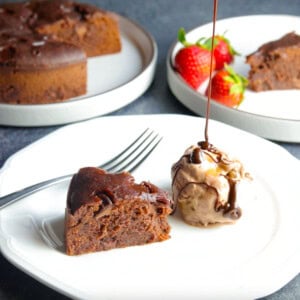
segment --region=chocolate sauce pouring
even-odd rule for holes
[[[172,184],[172,189],[174,188],[179,172],[183,169],[186,162],[189,164],[202,164],[206,160],[214,163],[225,172],[218,176],[223,176],[227,179],[229,186],[229,192],[227,201],[225,202],[221,200],[221,196],[216,187],[210,184],[202,182],[188,182],[179,188],[178,192],[176,192],[177,197],[181,194],[182,190],[189,184],[203,184],[208,186],[209,188],[214,189],[217,195],[217,199],[214,208],[216,212],[222,211],[223,217],[235,220],[241,217],[241,209],[236,206],[236,195],[238,179],[233,175],[236,171],[237,173],[241,172],[230,168],[235,162],[230,159],[227,155],[209,143],[208,126],[210,115],[211,91],[211,85],[213,70],[213,53],[215,38],[215,31],[217,15],[218,0],[214,0],[213,15],[213,21],[211,53],[209,78],[208,93],[206,112],[206,118],[204,135],[206,140],[196,143],[198,145],[183,155],[178,162],[173,165],[172,170],[173,177]],[[175,208],[178,199],[175,199]]]
[[[215,35],[215,31],[217,15],[218,4],[218,0],[214,0],[213,15],[213,23],[212,36],[211,43],[212,43],[211,47],[210,70],[209,74],[208,93],[206,111],[205,131],[204,134],[205,138],[205,142],[199,142],[198,145],[203,149],[212,150],[213,146],[209,142],[208,130],[208,126],[210,115],[211,92],[211,85],[212,77],[213,69],[212,71],[213,61],[213,54]],[[228,202],[227,207],[222,205],[220,208],[224,209],[224,213],[227,214],[229,213],[233,219],[238,219],[241,214],[241,210],[235,207],[236,205],[236,182],[227,178],[230,185],[230,190]],[[221,162],[221,158],[220,159]]]
[[[213,26],[212,37],[211,42],[212,40],[211,50],[212,48],[210,63],[209,83],[208,88],[208,94],[206,110],[206,114],[205,131],[204,133],[205,137],[205,146],[208,147],[209,143],[208,129],[208,125],[210,114],[211,91],[212,72],[213,72],[212,68],[213,64],[213,52],[214,46],[215,32],[215,28],[217,16],[218,0],[214,0],[213,17]]]

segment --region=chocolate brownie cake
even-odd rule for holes
[[[255,91],[277,90],[282,89],[300,89],[300,36],[293,32],[290,32],[279,39],[262,45],[257,51],[247,56],[246,61],[251,67],[248,78],[249,80],[249,88]]]
[[[167,193],[152,184],[148,182],[135,183],[133,176],[126,172],[113,174],[108,173],[101,169],[90,167],[80,169],[78,173],[74,175],[70,184],[67,199],[67,203],[65,223],[65,239],[66,253],[69,255],[75,255],[136,245],[139,245],[163,241],[169,238],[170,227],[167,218],[172,210],[172,200],[169,199]]]
[[[4,4],[0,5],[0,102],[11,104],[36,104],[56,102],[81,95],[86,93],[87,79],[87,57],[118,52],[121,48],[120,38],[117,19],[112,13],[104,11],[88,4],[81,4],[66,0],[39,0],[35,1]]]

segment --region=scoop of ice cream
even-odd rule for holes
[[[245,172],[244,168],[240,161],[229,157],[226,153],[205,142],[199,142],[198,145],[194,145],[188,148],[180,159],[172,167],[172,186],[173,198],[175,205],[177,204],[182,214],[184,220],[189,224],[199,226],[206,226],[210,224],[223,223],[232,223],[241,217],[242,211],[237,205],[237,186],[240,181],[246,178],[250,178],[249,174]]]

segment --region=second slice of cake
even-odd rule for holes
[[[273,90],[294,89],[300,89],[300,36],[294,32],[290,32],[277,40],[266,43],[260,46],[258,50],[246,57],[246,62],[250,65],[249,78],[249,87],[253,90],[258,92],[261,91]]]

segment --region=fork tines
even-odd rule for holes
[[[158,145],[162,139],[158,134],[148,128],[147,128],[123,151],[109,161],[99,167],[106,170],[106,171],[115,173],[124,171],[133,172],[139,165],[143,163],[146,159]]]

